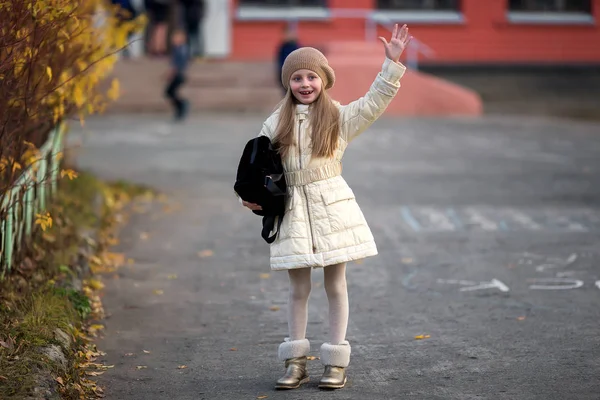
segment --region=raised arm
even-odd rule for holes
[[[408,29],[405,25],[398,29],[397,23],[394,28],[390,42],[387,42],[385,38],[379,37],[384,46],[386,58],[383,64],[382,69],[378,74],[368,92],[362,97],[345,106],[342,106],[340,110],[342,123],[341,130],[341,135],[348,143],[367,129],[385,110],[395,96],[400,86],[400,80],[406,69],[399,61],[400,56],[410,41],[411,37],[408,33]]]

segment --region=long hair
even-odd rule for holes
[[[326,90],[322,90],[318,98],[310,105],[311,111],[309,114],[310,131],[312,142],[312,157],[332,157],[336,151],[340,134],[340,114],[338,109],[331,99]],[[274,141],[282,158],[285,158],[296,144],[295,131],[295,110],[298,102],[289,89],[288,90],[285,97],[279,105],[280,113]]]

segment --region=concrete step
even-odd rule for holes
[[[193,62],[189,68],[187,81],[180,91],[182,95],[190,100],[192,110],[201,111],[233,111],[264,112],[273,110],[282,97],[281,91],[276,80],[273,63],[211,62]],[[141,59],[131,61],[126,59],[118,62],[111,76],[120,79],[121,95],[117,101],[111,104],[107,111],[109,113],[147,112],[166,112],[172,110],[164,97],[164,92],[167,82],[165,75],[169,69],[168,61],[164,59]]]

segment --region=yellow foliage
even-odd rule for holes
[[[63,169],[65,170],[61,170],[61,178],[63,178],[66,176],[71,180],[75,179],[78,175],[77,174],[74,170],[70,169]]]
[[[52,227],[52,219],[49,213],[45,212],[44,214],[38,213],[36,215],[35,224],[40,226],[43,231],[47,231],[45,230],[51,227]]]

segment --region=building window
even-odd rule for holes
[[[330,16],[327,6],[328,0],[239,0],[239,5],[236,12],[237,20],[254,21],[260,22],[263,21],[317,21],[327,20]]]
[[[382,10],[415,11],[413,10],[434,11],[459,11],[460,5],[460,0],[377,0],[377,5],[378,9]]]
[[[594,17],[591,12],[591,0],[510,0],[507,12],[507,20],[512,23],[517,24],[559,25],[570,25],[595,24]]]
[[[240,0],[239,3],[240,6],[253,6],[270,8],[297,7],[326,7],[326,0]]]
[[[510,11],[525,12],[583,12],[591,14],[591,0],[510,0],[509,5]]]
[[[377,6],[378,10],[373,13],[374,20],[380,23],[387,24],[396,23],[421,24],[460,24],[464,23],[464,18],[461,12],[461,0],[377,0]]]

